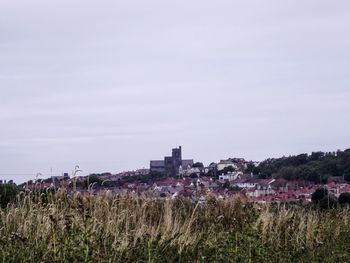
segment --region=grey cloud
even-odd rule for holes
[[[306,2],[269,0],[229,1],[160,1],[91,1],[73,0],[48,1],[2,0],[0,6],[0,177],[24,181],[40,170],[44,173],[69,171],[78,162],[85,172],[116,171],[148,166],[148,159],[161,157],[168,152],[170,147],[182,144],[186,156],[206,163],[231,156],[238,156],[260,160],[267,157],[317,150],[331,150],[348,147],[349,121],[350,47],[350,5],[348,1],[311,0]],[[21,175],[4,177],[8,173]]]

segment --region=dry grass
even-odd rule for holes
[[[240,200],[217,201],[211,198],[206,205],[195,204],[182,199],[170,200],[158,200],[147,197],[126,196],[115,198],[108,191],[102,196],[83,196],[78,193],[70,198],[63,189],[54,194],[43,194],[39,196],[35,194],[22,195],[17,202],[0,211],[0,258],[4,262],[199,262],[350,262],[349,239],[349,226],[350,212],[346,210],[319,211],[312,209],[263,206],[250,205]]]

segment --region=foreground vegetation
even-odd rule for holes
[[[246,203],[239,199],[222,201],[211,199],[205,204],[197,204],[181,199],[162,201],[144,197],[135,197],[127,196],[116,198],[107,192],[104,196],[68,196],[63,189],[54,194],[21,194],[17,201],[0,210],[0,261],[5,262],[350,262],[350,211],[346,209],[320,210],[309,208],[277,206],[259,206]]]

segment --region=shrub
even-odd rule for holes
[[[350,193],[344,193],[340,194],[340,195],[338,199],[339,204],[349,204],[350,206]]]
[[[331,209],[337,207],[338,203],[338,202],[337,198],[333,195],[330,194],[325,196],[319,201],[319,205],[321,209]]]
[[[16,198],[16,197],[19,192],[19,191],[18,187],[14,184],[0,184],[0,203],[1,207],[5,207],[9,204],[7,203],[13,202]]]
[[[326,196],[328,195],[328,190],[325,188],[318,188],[312,195],[311,200],[312,198],[312,200],[315,204],[319,204],[322,199]]]

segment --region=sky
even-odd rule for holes
[[[231,157],[239,157],[259,161],[267,158],[320,150],[331,151],[350,148],[350,2],[346,0],[333,1],[315,0],[302,1],[258,0],[191,0],[166,1],[162,0],[99,1],[77,0],[0,0],[0,178],[20,182],[34,178],[39,171],[44,177],[72,171],[78,164],[85,174],[96,172],[117,172],[147,167],[150,159],[160,159],[171,153],[171,148],[182,145],[184,157],[207,163]]]

